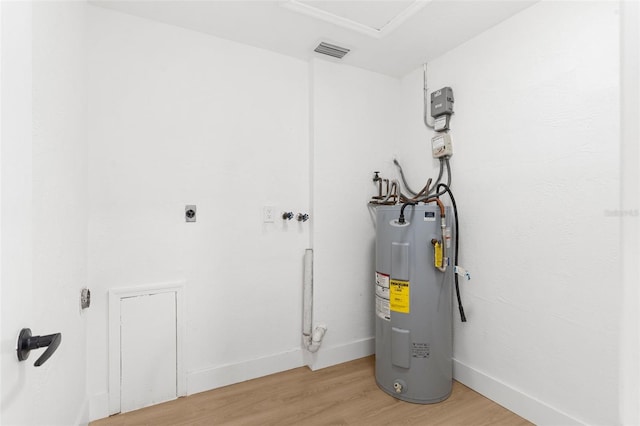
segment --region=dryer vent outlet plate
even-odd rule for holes
[[[196,205],[186,205],[185,208],[185,221],[188,222],[196,222]]]

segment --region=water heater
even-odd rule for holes
[[[378,386],[390,395],[405,401],[424,404],[442,401],[452,393],[452,308],[453,266],[447,267],[444,272],[436,267],[439,253],[445,243],[450,254],[454,251],[455,238],[446,238],[441,231],[441,211],[436,204],[408,205],[400,221],[401,205],[376,206],[376,261],[375,265],[376,309],[375,373]],[[449,208],[445,212],[447,228],[451,229]]]

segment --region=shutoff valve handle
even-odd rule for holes
[[[61,333],[57,333],[43,336],[32,336],[30,328],[23,328],[19,335],[17,347],[17,355],[19,361],[24,361],[29,357],[30,351],[38,348],[47,347],[44,353],[35,361],[34,366],[38,367],[45,363],[50,358],[60,345],[61,341]]]

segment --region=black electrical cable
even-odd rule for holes
[[[398,223],[403,224],[405,223],[404,211],[407,206],[409,205],[413,206],[417,205],[417,202],[407,202],[403,204],[400,211],[400,215],[398,221]]]
[[[466,322],[466,318],[461,298],[459,287],[458,275],[455,270],[458,263],[459,241],[459,223],[457,210],[457,206],[453,195],[448,185],[441,183],[436,188],[444,187],[445,191],[442,193],[448,193],[452,203],[454,215],[455,227],[455,240],[454,265],[454,271],[455,287],[461,321]]]

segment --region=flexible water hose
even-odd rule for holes
[[[407,191],[410,195],[415,196],[418,194],[410,188],[408,183],[403,172],[403,170],[400,164],[397,159],[394,158],[393,161],[395,166],[398,168],[402,182]]]

